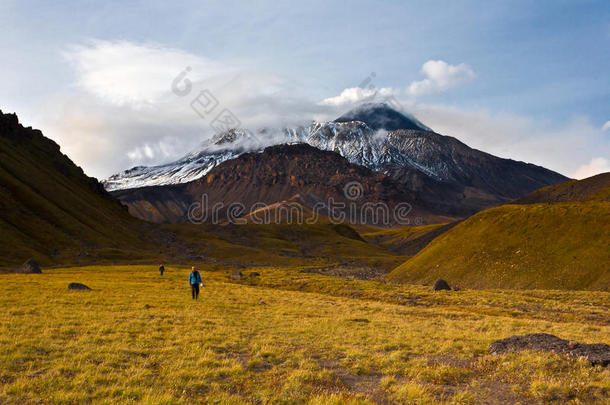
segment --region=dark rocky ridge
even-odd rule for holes
[[[557,184],[569,180],[565,176],[536,165],[498,157],[469,147],[455,138],[430,132],[401,130],[389,134],[389,139],[398,138],[392,142],[406,150],[418,144],[417,162],[435,168],[437,175],[431,175],[410,165],[399,167],[395,165],[388,165],[382,168],[394,179],[406,185],[437,211],[447,215],[468,216],[483,209],[505,203],[545,186]]]

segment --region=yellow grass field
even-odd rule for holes
[[[192,301],[187,283],[188,267],[166,266],[166,275],[160,278],[155,265],[45,269],[42,275],[0,274],[0,404],[51,404],[124,403],[174,404],[210,403],[225,404],[300,404],[437,403],[458,404],[491,403],[608,403],[610,399],[610,368],[592,367],[583,361],[546,353],[526,353],[498,356],[486,354],[490,342],[516,334],[545,332],[587,343],[610,343],[610,293],[555,291],[454,291],[432,292],[429,287],[343,279],[306,272],[296,267],[253,267],[240,270],[246,275],[255,270],[261,276],[233,282],[226,276],[231,268],[203,268],[204,287],[198,301]],[[83,282],[93,291],[67,291],[69,282]]]

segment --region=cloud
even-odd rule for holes
[[[429,60],[422,65],[421,72],[426,78],[420,81],[414,81],[408,87],[407,94],[416,97],[443,92],[475,78],[476,76],[473,70],[467,65],[463,63],[456,65],[451,65],[444,61],[440,60]]]
[[[216,132],[211,126],[212,120],[225,109],[234,114],[244,129],[277,128],[336,118],[349,107],[362,101],[382,101],[389,96],[399,100],[404,109],[438,132],[453,136],[471,146],[499,156],[532,162],[566,174],[576,173],[596,156],[610,156],[607,134],[583,117],[577,117],[561,126],[516,115],[419,103],[414,100],[409,89],[384,88],[346,89],[338,96],[317,102],[302,95],[310,92],[290,79],[273,73],[248,69],[250,62],[213,60],[179,50],[156,45],[127,42],[91,41],[84,45],[72,46],[63,54],[74,70],[74,87],[48,101],[42,125],[45,134],[56,140],[67,154],[89,174],[102,178],[134,166],[159,164],[175,160],[212,137]],[[423,89],[442,91],[474,76],[469,69],[437,62],[424,64],[424,71],[430,84],[418,85],[415,92],[424,95]],[[191,103],[203,90],[210,91],[218,105],[211,113],[200,116],[192,108]],[[172,83],[178,78],[179,89],[184,89],[188,79],[191,89],[182,97],[172,92]],[[275,142],[275,132],[269,132],[262,142]]]
[[[153,44],[137,44],[125,41],[112,42],[108,41],[92,40],[86,45],[77,45],[69,47],[63,54],[65,60],[71,64],[77,76],[76,85],[85,91],[105,101],[119,105],[128,104],[137,105],[157,102],[168,93],[169,85],[178,72],[189,66],[198,79],[227,74],[228,65],[223,65],[205,58],[182,51]]]
[[[334,109],[302,96],[306,92],[289,79],[273,73],[258,71],[246,68],[250,63],[240,60],[214,60],[157,44],[92,40],[84,44],[69,47],[63,53],[64,60],[72,66],[75,75],[73,88],[49,101],[42,123],[45,134],[55,139],[75,162],[85,167],[88,174],[103,178],[122,170],[138,165],[160,164],[177,159],[212,137],[217,131],[211,125],[221,112],[230,111],[244,128],[276,127],[298,125],[313,119],[328,119],[334,115]],[[192,103],[204,90],[213,97],[216,107],[210,111],[200,115],[192,108]],[[181,91],[190,82],[189,92],[172,92],[174,80]]]
[[[329,106],[339,106],[354,105],[365,102],[374,100],[378,97],[388,97],[394,95],[399,95],[401,91],[390,88],[383,88],[379,89],[373,88],[367,88],[353,87],[353,88],[345,88],[339,96],[327,98],[321,101],[319,104]]]
[[[59,143],[64,153],[84,168],[87,174],[103,178],[124,169],[139,165],[157,164],[170,161],[182,155],[207,135],[206,128],[191,117],[187,110],[170,105],[151,106],[144,109],[135,109],[125,105],[113,105],[91,96],[78,92],[63,95],[49,102],[45,110],[48,115],[44,118],[43,133]]]
[[[601,127],[602,131],[610,130],[610,121],[608,121]]]
[[[610,172],[610,160],[600,157],[594,157],[590,162],[579,167],[574,173],[572,177],[579,179],[587,178],[598,174],[606,172]]]
[[[415,98],[432,94],[444,92],[461,84],[469,81],[475,78],[476,76],[472,69],[467,65],[463,63],[456,65],[451,65],[444,61],[440,60],[429,60],[422,65],[421,72],[427,77],[419,81],[413,81],[407,88],[401,89],[387,87],[377,88],[373,85],[369,85],[367,88],[359,87],[346,88],[337,96],[324,99],[318,105],[333,106],[354,106],[361,103],[381,98],[405,96]]]

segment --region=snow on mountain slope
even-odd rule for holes
[[[158,185],[165,185],[183,183],[198,179],[206,174],[214,167],[222,162],[236,157],[240,154],[230,150],[221,152],[207,153],[206,152],[192,153],[177,161],[162,165],[149,167],[143,166],[138,166],[114,175],[102,182],[107,191],[113,191],[122,189],[135,188]]]
[[[440,197],[447,189],[451,189],[452,197],[471,199],[475,202],[472,210],[522,196],[540,187],[568,180],[564,176],[534,165],[499,158],[471,148],[454,138],[435,133],[415,119],[394,110],[386,104],[365,104],[330,122],[313,122],[311,125],[277,130],[264,129],[257,132],[241,129],[234,129],[220,134],[203,144],[201,148],[172,163],[150,167],[137,167],[112,176],[102,183],[110,191],[134,188],[185,183],[202,177],[220,163],[234,158],[247,151],[261,152],[265,147],[285,143],[306,143],[319,149],[337,152],[351,162],[385,173],[410,185],[413,190],[431,193],[430,200],[441,201],[447,197]]]
[[[400,151],[403,146],[415,146],[401,143],[396,134],[386,132],[384,125],[392,129],[399,128],[419,132],[429,129],[416,120],[408,117],[383,104],[369,104],[344,115],[335,121],[319,123],[315,122],[308,126],[282,129],[278,131],[260,130],[256,133],[243,129],[234,129],[218,135],[193,152],[174,162],[150,167],[138,166],[114,175],[102,182],[106,189],[111,191],[149,186],[185,183],[202,177],[213,168],[224,161],[234,158],[245,151],[261,151],[267,146],[283,143],[307,143],[320,149],[336,151],[353,163],[360,164],[375,170],[382,170],[387,167],[410,165],[430,175],[437,177],[435,172],[409,156],[413,152],[417,155],[417,151]]]
[[[259,142],[246,130],[233,129],[221,134],[202,144],[199,149],[188,154],[177,161],[157,166],[138,166],[114,175],[102,182],[105,188],[109,191],[150,186],[165,185],[184,183],[197,179],[203,176],[216,166],[224,161],[234,158],[245,152],[259,149]]]

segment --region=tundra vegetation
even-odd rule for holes
[[[525,352],[494,356],[487,353],[490,342],[512,335],[543,332],[583,343],[610,342],[610,294],[606,292],[541,290],[433,291],[428,287],[327,276],[300,266],[257,266],[236,268],[226,264],[210,263],[201,266],[204,285],[198,302],[191,299],[186,280],[189,267],[166,265],[165,275],[160,278],[157,265],[101,266],[43,269],[43,274],[3,274],[0,286],[0,403],[118,403],[184,404],[197,403],[284,403],[289,404],[446,403],[450,404],[489,403],[607,403],[610,399],[610,369],[551,353]],[[66,289],[70,282],[85,282],[92,291],[74,291]],[[236,282],[228,276],[237,269],[245,276]]]

